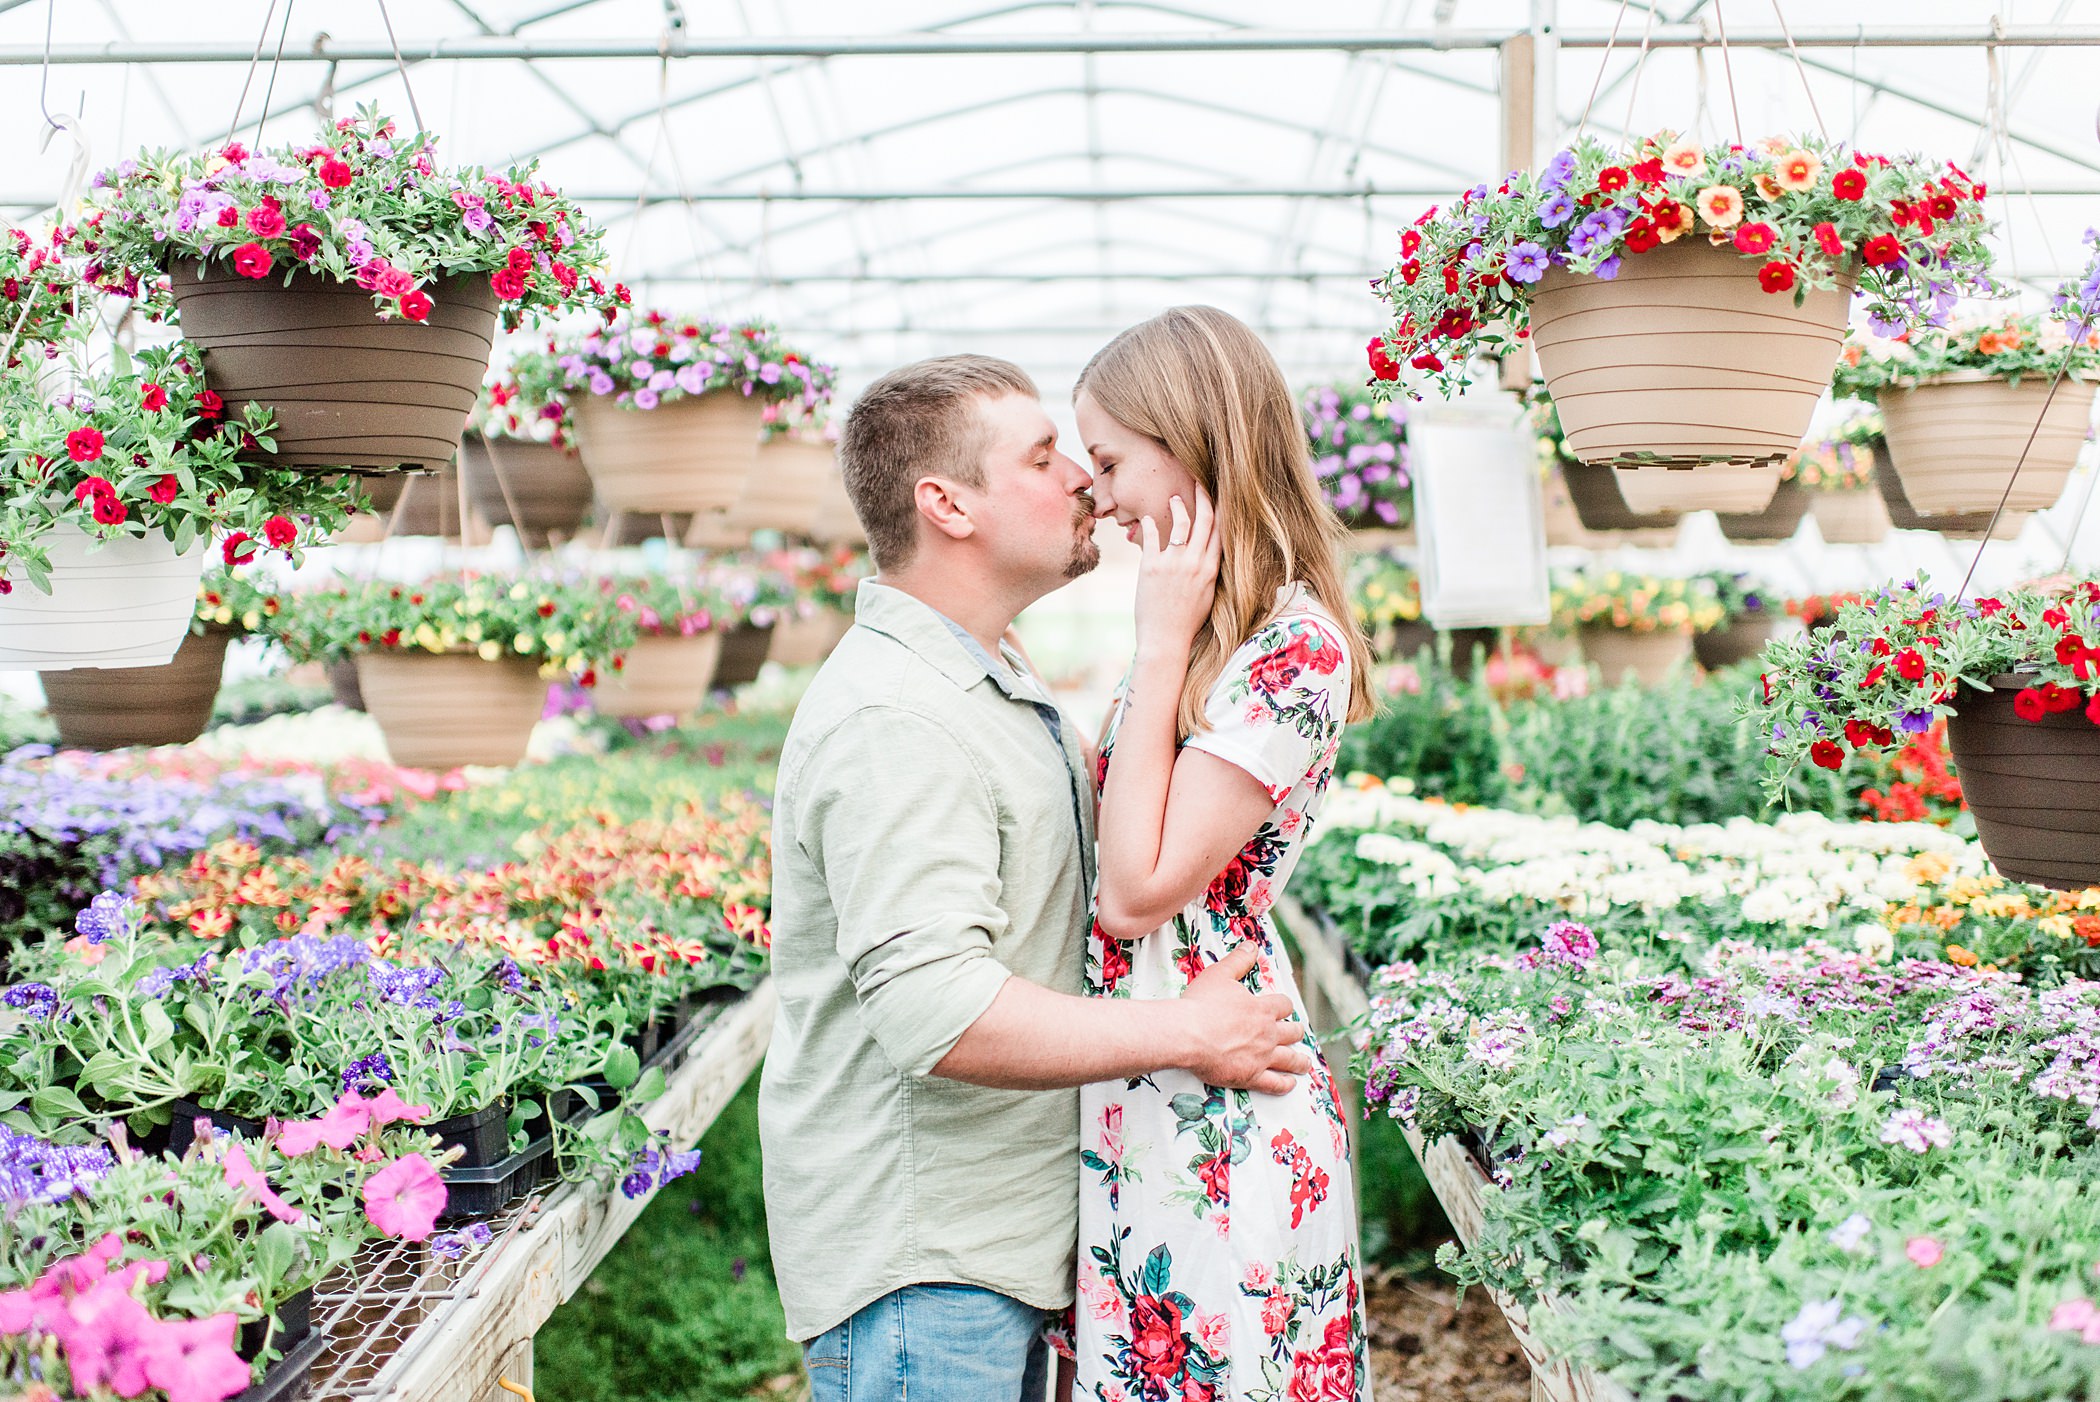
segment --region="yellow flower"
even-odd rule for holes
[[[492,640],[482,641],[477,650],[480,657],[484,660],[492,662],[497,661],[502,655],[503,650],[499,642]]]
[[[1696,198],[1696,205],[1702,218],[1715,229],[1731,228],[1742,220],[1744,209],[1743,200],[1739,191],[1732,186],[1716,185],[1701,190]]]
[[[433,652],[445,651],[445,644],[438,630],[427,621],[416,626],[411,636],[412,641],[417,645]]]
[[[1788,152],[1779,159],[1772,179],[1783,189],[1793,191],[1806,191],[1814,188],[1823,170],[1822,160],[1810,152],[1798,149]]]
[[[529,654],[534,651],[536,641],[534,635],[529,632],[521,632],[515,638],[513,644],[514,650],[522,654]]]

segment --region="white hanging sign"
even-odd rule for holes
[[[1407,428],[1417,528],[1421,543],[1420,573],[1424,616],[1437,628],[1542,624],[1550,621],[1551,611],[1539,463],[1534,437],[1520,405],[1509,394],[1483,388],[1451,402],[1423,404],[1409,414]]]

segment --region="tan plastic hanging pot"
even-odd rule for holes
[[[1998,514],[1996,528],[1992,528],[1993,511],[1987,510],[1930,515],[1919,512],[1908,499],[1898,475],[1877,464],[1874,481],[1895,529],[1935,531],[1950,539],[1982,540],[1989,529],[1992,539],[2016,538],[2030,513],[2010,511]]]
[[[1869,487],[1849,491],[1811,490],[1809,508],[1823,540],[1830,544],[1875,544],[1886,538],[1892,524],[1887,506],[1877,490]]]
[[[2035,682],[2033,675],[2001,674],[1989,677],[1989,692],[1961,686],[1948,728],[1948,740],[1966,804],[1974,820],[1978,839],[1993,866],[2006,878],[2066,891],[2100,883],[2100,783],[2100,728],[2085,717],[2083,705],[2030,722],[2018,717],[2012,706],[2019,689]]]
[[[842,544],[860,547],[867,545],[867,537],[852,506],[840,473],[834,471],[829,476],[823,489],[811,534],[815,541],[825,544]]]
[[[49,594],[22,580],[0,602],[0,670],[62,671],[67,669],[157,666],[170,662],[187,636],[210,543],[202,538],[180,555],[169,539],[157,530],[140,539],[123,535],[98,545],[88,532],[61,522],[44,537],[51,564]]]
[[[356,655],[358,687],[366,710],[380,726],[392,762],[408,767],[448,770],[465,765],[510,766],[522,761],[546,700],[548,687],[533,659],[510,655],[489,662],[474,654],[389,651]]]
[[[230,629],[208,628],[201,634],[186,634],[171,661],[160,666],[77,670],[39,674],[49,713],[65,748],[107,750],[133,746],[181,745],[196,740],[207,727],[220,686],[227,647],[234,634]]]
[[[823,661],[842,638],[846,629],[839,625],[842,619],[849,628],[852,619],[836,610],[819,608],[803,615],[782,618],[775,626],[767,655],[768,659],[789,668],[815,665]]]
[[[1596,625],[1583,625],[1579,631],[1584,658],[1599,669],[1605,686],[1616,686],[1630,680],[1645,686],[1657,686],[1689,663],[1693,655],[1691,634],[1682,630],[1639,631]]]
[[[1770,499],[1761,511],[1749,513],[1720,512],[1717,516],[1723,535],[1730,541],[1760,543],[1781,542],[1791,539],[1809,510],[1811,492],[1796,479],[1786,479],[1777,484]]]
[[[1835,288],[1809,291],[1798,308],[1791,293],[1765,293],[1758,283],[1759,262],[1701,239],[1687,238],[1625,259],[1616,278],[1609,280],[1550,268],[1533,289],[1530,311],[1531,340],[1560,419],[1568,451],[1585,462],[1624,466],[1777,462],[1798,450],[1818,401],[1829,385],[1845,329],[1854,278],[1848,273]]]
[[[723,510],[736,506],[756,465],[764,403],[734,390],[714,390],[669,401],[647,411],[624,407],[609,396],[581,396],[570,410],[582,459],[600,498],[609,508],[650,514]]]
[[[1616,480],[1620,474],[1613,468],[1576,462],[1561,462],[1559,467],[1567,486],[1572,503],[1584,527],[1597,532],[1617,532],[1666,528],[1675,529],[1680,513],[1670,511],[1643,515],[1629,508]],[[1607,544],[1625,543],[1614,537]]]
[[[749,475],[743,496],[729,512],[730,521],[746,530],[770,529],[796,536],[807,536],[813,528],[829,479],[837,475],[834,449],[829,442],[779,435],[764,442],[758,450],[755,469]]]
[[[260,403],[276,416],[274,462],[294,467],[435,468],[451,460],[489,364],[500,306],[485,277],[457,274],[430,287],[433,307],[427,323],[379,315],[368,291],[303,271],[258,279],[241,276],[223,261],[206,265],[186,258],[169,265],[181,333],[202,348],[206,383],[225,399],[228,419],[238,418],[247,402]]]
[[[602,715],[617,718],[638,718],[662,715],[683,715],[697,709],[704,700],[720,654],[723,635],[715,630],[687,636],[654,636],[641,638],[625,655],[623,667],[603,670],[591,695],[593,708]]]
[[[1542,485],[1542,500],[1546,544],[1550,547],[1586,547],[1592,542],[1571,497],[1570,488],[1557,468],[1549,471]]]
[[[592,504],[592,484],[577,452],[534,440],[469,434],[462,441],[460,458],[472,507],[493,526],[513,525],[528,548],[543,548],[553,538],[567,539],[575,534]]]
[[[1978,370],[1940,375],[1911,387],[1888,386],[1879,395],[1890,462],[1912,507],[1928,515],[1995,509],[2011,482],[2006,510],[2041,510],[2056,503],[2088,434],[2097,385],[2092,380],[2066,375],[2051,393],[2051,375],[2029,374],[2016,383]]]
[[[1783,467],[1777,462],[1762,466],[1712,465],[1700,469],[1616,468],[1614,480],[1628,509],[1640,514],[1702,510],[1740,514],[1759,513],[1769,505],[1780,484]]]

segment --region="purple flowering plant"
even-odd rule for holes
[[[1404,406],[1379,400],[1361,385],[1336,384],[1310,387],[1300,399],[1314,471],[1325,502],[1352,528],[1403,527],[1413,520],[1413,501],[1407,453]]]
[[[513,399],[525,412],[544,415],[545,406],[565,406],[562,423],[582,396],[606,398],[625,408],[642,411],[713,391],[728,391],[810,417],[819,414],[835,392],[835,370],[783,341],[768,322],[681,318],[650,310],[624,316],[603,328],[549,336],[542,346],[514,354],[507,369]]]

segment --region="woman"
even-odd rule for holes
[[[1343,723],[1370,714],[1368,647],[1349,619],[1337,557],[1340,527],[1317,493],[1295,401],[1272,355],[1243,323],[1211,307],[1179,307],[1126,331],[1093,358],[1074,393],[1078,425],[1093,466],[1097,514],[1113,517],[1141,547],[1136,654],[1101,739],[1100,872],[1087,972],[1089,992],[1102,997],[1175,998],[1193,976],[1245,940],[1258,944],[1257,991],[1286,993],[1304,1009],[1271,915],[1325,797]],[[1356,1402],[1369,1397],[1352,1172],[1345,1124],[1326,1068],[1308,1034],[1313,1070],[1284,1095],[1218,1090],[1181,1071],[1083,1088],[1080,1275],[1075,1334],[1078,1397],[1094,1402],[1206,1399]]]

